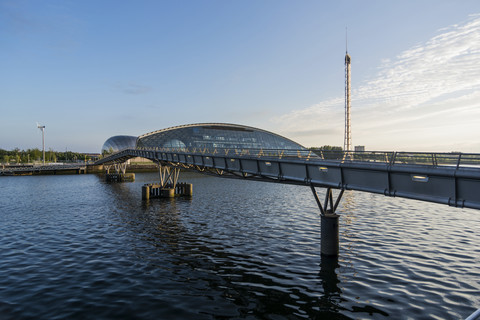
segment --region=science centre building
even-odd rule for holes
[[[102,154],[112,154],[126,149],[159,148],[202,148],[213,149],[217,148],[226,149],[266,149],[299,150],[306,150],[306,148],[291,140],[271,132],[256,128],[241,125],[220,123],[205,123],[201,124],[192,124],[172,127],[151,132],[138,137],[122,135],[112,137],[106,140],[102,148]]]

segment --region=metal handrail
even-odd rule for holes
[[[351,151],[345,152],[341,150],[333,150],[285,149],[231,148],[186,148],[156,147],[152,148],[140,147],[135,151],[144,151],[190,155],[215,156],[238,158],[271,159],[297,159],[303,161],[319,160],[345,163],[349,162],[364,163],[375,163],[393,166],[412,165],[432,167],[450,167],[456,169],[480,169],[480,154],[472,153],[436,153],[414,152],[369,151]],[[111,155],[99,160],[100,164],[110,157],[117,158],[119,155],[132,150],[124,150],[116,154],[118,156]]]
[[[267,149],[225,148],[172,148],[168,147],[162,148],[157,147],[153,148],[140,147],[136,150],[145,151],[151,151],[195,155],[222,156],[231,156],[243,158],[247,157],[260,158],[319,160],[342,162],[356,162],[383,163],[391,166],[406,165],[418,165],[436,167],[441,166],[459,168],[480,168],[480,154],[470,153],[442,153],[408,152],[372,151],[355,151],[315,150],[304,149],[300,150],[290,149]]]

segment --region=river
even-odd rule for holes
[[[319,210],[308,187],[216,178],[193,173],[182,173],[180,181],[193,183],[194,193],[192,198],[141,200],[141,185],[159,180],[155,173],[140,173],[134,183],[106,183],[100,175],[30,176],[0,177],[0,319],[311,319],[463,319],[480,306],[480,211],[358,192],[346,192],[338,210],[340,214],[340,253],[338,259],[320,257],[320,227]]]

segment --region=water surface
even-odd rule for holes
[[[136,183],[105,184],[103,177],[94,175],[0,177],[0,319],[246,319],[463,319],[480,306],[480,211],[452,208],[442,205],[356,192],[346,192],[340,206],[340,254],[338,259],[320,258],[320,222],[318,209],[309,188],[276,184],[214,178],[191,173],[181,173],[181,180],[194,184],[194,197],[171,200],[141,200],[141,185],[158,180],[155,174],[137,174]]]

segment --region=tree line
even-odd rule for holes
[[[13,150],[7,151],[9,150],[0,149],[0,161],[5,164],[21,164],[32,163],[42,161],[43,155],[41,150],[37,148],[33,149],[21,150],[16,148]],[[69,151],[61,152],[50,150],[45,151],[45,162],[74,162],[78,161],[91,160],[90,156],[85,156],[85,154]]]
[[[309,148],[309,149],[325,159],[342,159],[343,155],[343,148],[341,147],[335,146],[325,145],[321,147],[315,147]]]
[[[314,147],[310,148],[310,150],[329,151],[343,151],[343,148],[338,146],[335,146],[325,145],[321,147]]]

